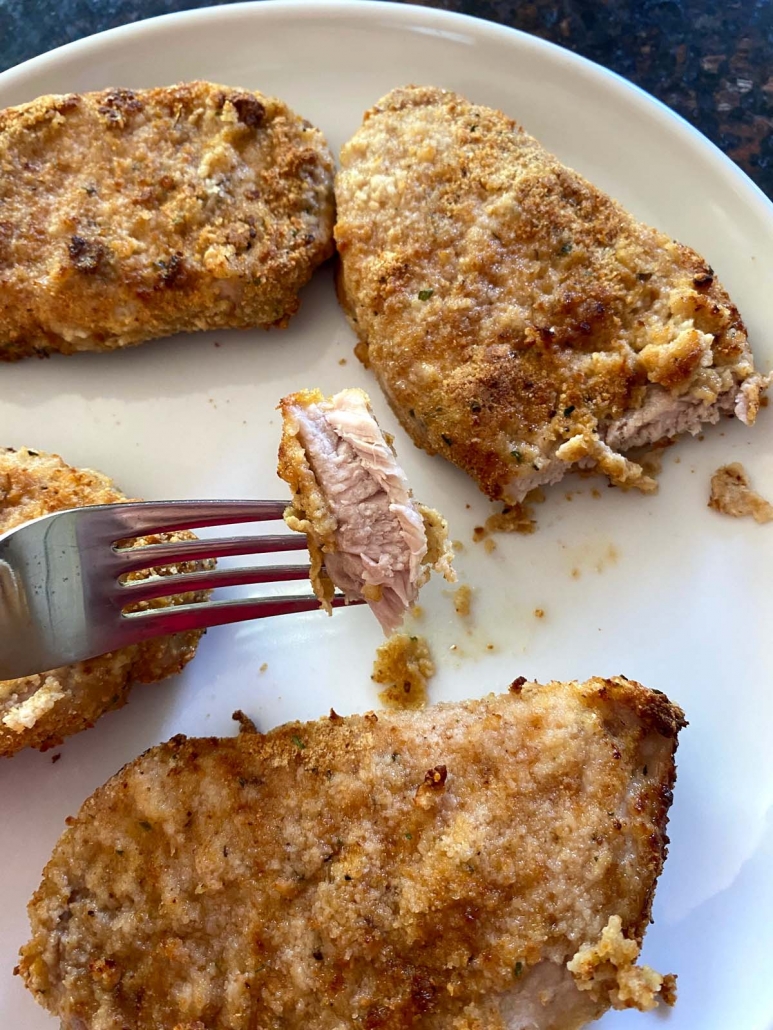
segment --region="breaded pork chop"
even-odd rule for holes
[[[635,965],[667,843],[665,828],[675,774],[674,752],[683,714],[663,696],[621,678],[542,686],[517,679],[509,694],[408,712],[339,717],[226,739],[172,739],[129,764],[86,802],[58,843],[29,907],[33,938],[22,950],[19,970],[39,1002],[69,1030],[337,1030],[362,1027],[388,1030],[573,1030],[612,1006],[651,1008],[660,1000],[673,1001],[673,979]]]
[[[65,737],[92,726],[101,715],[126,703],[133,682],[155,682],[180,671],[193,657],[202,632],[193,631],[146,641],[96,658],[19,679],[0,681],[0,756],[10,756],[27,746],[44,750],[59,744]],[[59,456],[22,448],[18,450],[0,448],[0,534],[30,520],[60,510],[88,505],[113,503],[128,500],[106,476],[89,469],[79,469],[65,464]],[[207,593],[192,593],[142,604],[136,608],[165,606],[206,599]],[[182,532],[138,539],[139,544],[194,538],[192,533]],[[190,562],[154,571],[162,575],[195,571],[203,564]],[[127,578],[144,578],[145,572]]]
[[[278,472],[293,490],[293,501],[284,514],[286,522],[293,529],[307,534],[312,563],[311,580],[317,595],[332,615],[330,601],[337,586],[349,600],[365,598],[387,634],[396,628],[416,600],[421,586],[427,581],[433,568],[451,582],[455,581],[446,522],[439,513],[416,502],[392,446],[375,419],[367,393],[358,389],[345,389],[327,400],[319,390],[306,390],[284,397],[279,406],[283,416],[283,433],[280,446]]]
[[[23,106],[0,111],[0,359],[11,360],[33,354],[112,349],[179,332],[209,329],[284,326],[299,306],[298,291],[333,250],[333,161],[322,134],[276,99],[203,81],[145,90],[112,89],[97,93],[44,96]]]
[[[440,89],[409,87],[391,92],[366,114],[363,125],[343,149],[336,185],[340,299],[361,342],[357,353],[373,368],[396,414],[415,442],[431,453],[442,454],[471,474],[490,497],[519,502],[533,486],[558,481],[571,466],[595,467],[616,483],[651,489],[655,484],[625,454],[629,449],[688,431],[733,412],[748,425],[755,419],[765,378],[756,374],[741,316],[711,269],[697,253],[634,219],[617,203],[559,161],[506,115]]]

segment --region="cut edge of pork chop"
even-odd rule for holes
[[[653,384],[648,388],[643,404],[593,432],[584,431],[569,439],[551,455],[540,455],[540,465],[501,484],[490,486],[478,485],[493,500],[503,500],[512,504],[521,504],[531,491],[540,487],[554,485],[572,470],[594,471],[607,476],[612,485],[637,489],[643,493],[657,492],[657,481],[628,453],[647,446],[674,439],[686,432],[695,437],[707,425],[714,425],[724,416],[737,418],[747,426],[753,425],[762,406],[765,392],[773,380],[773,374],[753,371],[746,379],[734,381],[732,386],[712,403],[687,396],[675,397],[662,387]],[[359,341],[354,352],[365,366],[370,368],[367,340],[354,312],[356,308],[346,289],[341,262],[336,267],[336,292],[346,318]],[[386,398],[404,429],[414,438],[416,427],[392,396],[388,384],[374,371]],[[431,454],[440,453],[425,443],[413,440]]]
[[[389,440],[381,430],[373,414],[367,394],[358,389],[345,389],[327,400],[318,389],[301,391],[283,398],[279,406],[283,416],[283,433],[280,446],[278,472],[293,490],[293,501],[286,511],[285,520],[290,528],[307,535],[311,560],[311,583],[324,608],[332,614],[331,601],[335,587],[340,588],[348,600],[365,599],[387,634],[397,628],[433,569],[451,582],[455,581],[446,521],[439,513],[416,502]]]
[[[668,813],[676,774],[674,756],[685,716],[664,696],[623,677],[541,685],[518,677],[507,694],[438,705],[420,712],[383,712],[287,724],[262,735],[240,714],[243,732],[236,738],[171,738],[126,766],[87,800],[58,843],[29,906],[32,938],[22,949],[18,971],[43,1007],[90,1030],[96,1011],[134,1030],[195,1026],[205,1005],[214,1027],[252,1027],[251,1003],[232,1024],[231,993],[249,969],[246,1001],[287,982],[286,963],[298,963],[294,999],[356,997],[368,1025],[395,1030],[411,1025],[444,1030],[458,994],[466,1000],[453,1025],[460,1030],[575,1030],[611,1008],[648,1010],[675,1001],[675,978],[636,964],[666,854]],[[260,968],[238,945],[230,919],[215,921],[219,891],[235,890],[240,900],[280,907],[286,926],[276,944],[259,938]],[[228,951],[197,1012],[188,1009],[197,966],[178,961],[195,942],[198,962]],[[190,904],[206,906],[201,917],[213,939],[182,930],[181,941],[168,934]],[[552,886],[540,902],[544,856],[528,844],[532,830],[556,852]],[[151,1022],[165,988],[175,1000],[165,1023]],[[143,989],[153,951],[177,981],[168,985],[160,968]],[[135,1023],[125,1020],[135,990],[143,990],[144,1003]],[[201,810],[192,824],[187,795],[203,786]],[[380,932],[388,932],[391,951],[367,957]],[[145,913],[143,897],[157,901],[157,889],[175,900]],[[508,810],[537,822],[521,832],[507,817]],[[327,925],[314,905],[322,897],[335,907]],[[573,800],[567,809],[546,785],[553,782]],[[310,1012],[301,1005],[291,1026],[306,1025]],[[256,854],[256,817],[267,829]],[[376,987],[359,982],[372,963]],[[307,859],[323,875],[299,875]],[[174,856],[170,869],[155,865],[159,855]],[[327,970],[340,969],[337,986],[328,986]],[[473,963],[456,956],[456,948],[472,949]],[[408,986],[407,1008],[391,1008]],[[593,877],[594,854],[608,872]],[[256,860],[265,865],[256,880],[249,871]],[[349,1025],[320,1018],[313,1026]],[[280,805],[269,823],[265,806]],[[375,936],[362,937],[363,918]],[[351,954],[348,933],[360,942]]]

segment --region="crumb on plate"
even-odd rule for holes
[[[710,497],[708,503],[709,507],[721,513],[737,518],[751,515],[757,523],[762,524],[773,520],[773,505],[751,489],[748,475],[743,465],[738,461],[721,467],[714,472],[711,479]]]
[[[421,708],[427,703],[427,681],[434,676],[436,669],[426,639],[420,636],[396,632],[377,648],[371,679],[385,687],[378,696],[387,708]]]
[[[454,607],[457,614],[463,617],[470,616],[472,596],[472,588],[466,584],[462,584],[454,591],[453,596]]]

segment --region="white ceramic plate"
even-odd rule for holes
[[[316,384],[326,391],[357,384],[371,391],[377,413],[392,433],[418,497],[446,513],[454,536],[467,544],[457,563],[462,577],[475,588],[473,629],[467,632],[438,583],[426,588],[424,625],[440,663],[431,700],[462,698],[504,688],[517,674],[544,680],[624,673],[666,693],[685,707],[691,726],[683,733],[668,863],[660,883],[643,957],[661,971],[679,973],[679,1004],[667,1019],[670,1030],[762,1030],[773,1026],[770,927],[773,922],[773,719],[769,650],[773,610],[773,528],[721,517],[706,509],[709,474],[724,461],[743,460],[760,490],[773,497],[769,412],[752,431],[728,421],[667,451],[658,496],[623,494],[590,480],[564,481],[540,509],[538,533],[498,538],[493,555],[471,543],[471,529],[486,517],[488,505],[471,481],[449,465],[417,451],[397,426],[373,380],[352,355],[353,338],[336,304],[328,269],[304,291],[302,310],[286,332],[215,333],[156,342],[120,353],[24,362],[0,368],[0,443],[57,451],[69,462],[107,471],[131,496],[168,497],[285,496],[274,470],[279,424],[274,405],[285,392]],[[773,207],[735,166],[669,110],[615,76],[550,44],[492,25],[413,6],[307,2],[232,6],[170,16],[77,42],[0,76],[0,106],[21,103],[43,93],[160,85],[197,77],[278,94],[325,132],[334,151],[356,130],[364,110],[392,87],[411,82],[445,86],[511,114],[561,157],[645,219],[698,249],[716,269],[743,312],[761,368],[772,366]],[[67,816],[124,762],[174,733],[229,734],[233,709],[244,708],[264,729],[285,720],[372,708],[378,704],[369,671],[381,633],[369,612],[359,609],[213,630],[192,665],[174,682],[136,689],[130,704],[56,750],[62,757],[27,752],[0,767],[0,1008],[3,1027],[44,1030],[54,1025],[11,976],[18,946],[28,937],[25,906]],[[658,1015],[607,1015],[605,1028],[663,1026]]]

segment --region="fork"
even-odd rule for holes
[[[203,559],[305,550],[307,542],[303,534],[235,536],[218,539],[197,539],[132,546],[126,542],[134,538],[188,529],[281,519],[287,502],[259,500],[206,500],[202,501],[132,502],[67,509],[35,519],[0,535],[0,680],[13,679],[84,660],[154,637],[264,617],[310,611],[321,606],[312,594],[196,603],[128,612],[124,608],[164,597],[215,588],[308,579],[309,565],[283,565],[219,570],[209,569],[126,581],[127,574]],[[348,602],[338,594],[330,602],[337,608]]]

